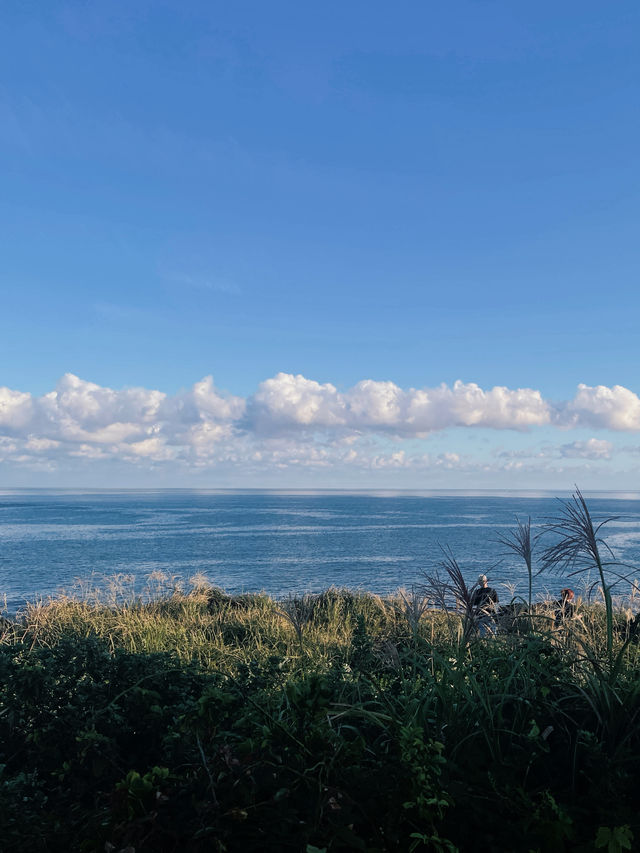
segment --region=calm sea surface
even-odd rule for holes
[[[539,525],[562,508],[557,497],[546,493],[293,492],[258,491],[250,492],[178,490],[159,491],[0,491],[0,594],[6,594],[10,613],[30,600],[64,591],[78,594],[84,584],[103,585],[113,575],[131,575],[138,591],[143,592],[150,574],[160,572],[186,581],[198,573],[230,592],[264,590],[276,596],[324,589],[331,585],[385,592],[420,582],[422,571],[433,571],[442,557],[442,545],[451,549],[471,583],[480,571],[486,572],[504,599],[511,597],[505,584],[515,584],[517,594],[526,592],[526,569],[495,540],[513,529],[516,517]],[[618,558],[640,568],[640,492],[587,494],[589,506],[595,517],[620,516],[605,527],[604,536]],[[563,584],[562,578],[543,575],[536,579],[536,591],[556,593]]]

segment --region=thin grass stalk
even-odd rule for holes
[[[613,623],[613,607],[611,591],[613,585],[608,583],[606,572],[609,568],[622,565],[614,559],[605,562],[601,555],[601,548],[605,549],[613,556],[610,548],[599,534],[603,526],[618,517],[609,517],[595,524],[582,494],[578,488],[569,501],[562,501],[562,510],[559,518],[552,520],[544,526],[546,530],[560,536],[559,541],[547,548],[543,554],[543,569],[571,569],[570,576],[574,576],[596,567],[605,602],[606,624],[606,655],[610,673],[613,673],[613,648],[614,644]],[[627,579],[626,575],[614,572],[620,581]]]
[[[450,549],[443,548],[443,558],[440,563],[440,567],[444,570],[446,577],[442,577],[437,571],[433,576],[423,572],[426,583],[422,586],[425,596],[430,599],[446,613],[449,620],[451,612],[462,613],[462,633],[460,640],[464,645],[468,642],[476,626],[472,598],[474,587],[467,587],[462,570]]]
[[[517,528],[505,536],[499,536],[498,539],[499,544],[503,545],[522,558],[526,564],[528,577],[528,594],[527,601],[529,614],[531,613],[532,603],[533,554],[533,543],[531,533],[531,519],[530,516],[524,524],[516,517]]]

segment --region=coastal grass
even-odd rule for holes
[[[385,597],[345,588],[276,600],[265,594],[230,595],[197,577],[184,589],[174,579],[155,574],[140,595],[124,575],[105,587],[30,604],[15,619],[0,622],[0,821],[3,851],[173,851],[465,851],[621,851],[633,849],[640,835],[637,793],[640,780],[640,628],[627,599],[616,601],[598,533],[579,515],[581,527],[553,528],[559,557],[566,560],[571,540],[581,562],[564,568],[571,572],[587,567],[586,550],[595,543],[605,586],[586,586],[571,616],[559,615],[557,602],[515,599],[504,606],[489,635],[481,635],[461,569],[451,552],[444,553],[440,572],[423,577],[423,582]],[[523,527],[514,543],[534,573],[534,544]]]
[[[640,655],[630,614],[597,601],[580,601],[574,617],[558,625],[554,602],[540,603],[486,639],[468,630],[463,614],[434,607],[422,590],[403,590],[386,597],[339,589],[277,601],[264,594],[233,596],[198,583],[159,597],[107,603],[94,593],[83,599],[66,597],[30,604],[15,621],[5,620],[0,638],[0,727],[3,736],[0,817],[5,827],[4,850],[174,850],[593,850],[599,832],[618,833],[620,844],[640,834],[633,788],[640,774]],[[613,678],[611,656],[619,662]]]

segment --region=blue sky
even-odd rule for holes
[[[345,485],[530,487],[634,487],[638,472],[638,254],[640,115],[637,109],[640,7],[635,3],[565,2],[335,3],[251,2],[9,2],[0,11],[1,286],[0,471],[8,484],[167,485]],[[509,418],[495,418],[490,395],[474,415],[462,391],[444,414],[413,427],[410,389],[453,388],[456,381],[482,388],[533,389],[551,407],[547,413]],[[240,400],[232,415],[191,403],[191,432],[180,431],[165,410],[129,411],[110,434],[91,435],[124,413],[90,388],[157,391],[184,407],[197,382],[213,374],[215,400]],[[386,418],[357,410],[353,389],[368,381],[391,383],[408,396]],[[312,393],[314,410],[274,417],[285,396],[289,405]],[[316,383],[321,390],[291,381],[263,387],[281,373]],[[14,412],[18,393],[29,396],[30,416]],[[579,383],[599,391],[575,404]],[[359,461],[351,465],[343,447],[356,447]],[[328,385],[340,396],[326,403]]]

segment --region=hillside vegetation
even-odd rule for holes
[[[583,526],[592,521],[579,494],[564,509],[540,565],[564,571],[596,570],[600,583],[569,618],[558,618],[556,605],[519,601],[497,622],[494,635],[480,636],[461,572],[453,556],[444,557],[441,573],[425,578],[422,586],[387,597],[340,589],[277,601],[265,595],[231,596],[197,581],[190,592],[175,591],[145,600],[132,597],[58,599],[29,606],[16,620],[4,620],[0,634],[0,848],[7,851],[409,851],[624,851],[640,838],[640,691],[637,622],[613,602],[613,583],[628,576],[606,560],[597,528],[570,529],[571,510]],[[526,560],[527,552],[527,526],[521,525],[510,542]]]

